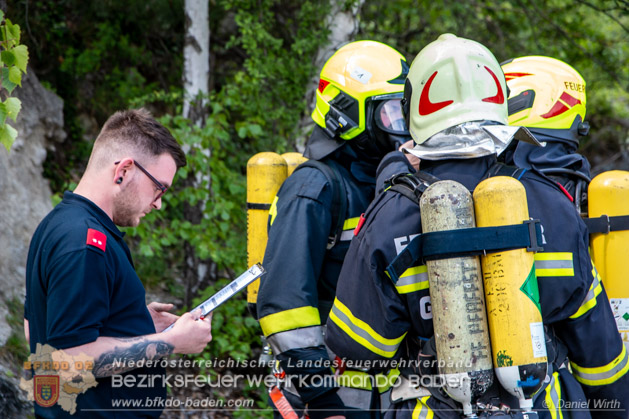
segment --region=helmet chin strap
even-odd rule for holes
[[[349,141],[349,144],[352,149],[357,155],[358,159],[365,162],[377,164],[384,155],[380,155],[380,153],[375,143],[365,131],[356,137]]]
[[[387,153],[398,149],[401,144],[411,139],[411,137],[398,136],[382,132],[379,133],[380,138],[374,138],[376,137],[375,133],[369,134],[365,131],[353,139],[348,142],[361,160],[377,164]]]

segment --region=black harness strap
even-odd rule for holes
[[[388,188],[405,196],[412,201],[418,204],[421,196],[430,185],[440,180],[440,179],[430,174],[419,171],[413,174],[407,173],[403,173],[394,175],[385,182],[391,186]]]
[[[271,204],[263,203],[253,203],[247,202],[246,204],[246,208],[248,209],[261,210],[270,210],[271,206]]]
[[[453,230],[446,230],[420,234],[412,239],[409,243],[391,263],[386,269],[392,281],[396,284],[401,275],[415,262],[437,259],[471,256],[523,248],[532,252],[543,250],[542,243],[541,225],[539,220],[526,220],[521,224],[493,227],[481,227]]]
[[[417,261],[477,255],[521,248],[534,252],[543,250],[542,243],[541,225],[539,220],[526,220],[522,224],[494,227],[473,228],[423,233],[413,238],[408,244],[396,257],[385,270],[395,284],[404,272]],[[426,173],[418,172],[414,174],[398,174],[387,181],[391,184],[390,189],[401,194],[418,204],[421,196],[428,187],[441,179]],[[495,163],[488,170],[482,179],[498,176],[508,176],[519,180],[526,170],[512,166],[508,166],[501,163]]]
[[[583,220],[587,227],[590,234],[599,233],[607,234],[614,231],[618,231],[629,230],[629,215],[621,216],[613,216],[603,215],[596,218],[584,218]]]

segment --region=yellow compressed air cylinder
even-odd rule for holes
[[[591,242],[591,253],[595,266],[601,277],[612,307],[619,331],[625,344],[629,349],[629,281],[627,277],[627,269],[625,264],[629,257],[629,230],[623,230],[606,233],[595,233],[590,236]],[[588,197],[589,217],[594,218],[606,215],[610,217],[629,215],[629,171],[624,171],[615,170],[602,173],[595,177],[591,182],[588,189]]]
[[[532,396],[543,384],[547,370],[547,358],[538,287],[534,263],[534,253],[521,249],[486,254],[481,257],[487,312],[494,365],[497,378],[504,388],[519,399],[520,407],[526,411],[532,409]],[[477,186],[473,194],[477,227],[486,227],[519,224],[529,219],[526,192],[522,184],[514,178],[500,176],[486,179]]]
[[[466,415],[472,415],[472,407],[492,384],[493,378],[489,332],[487,323],[480,262],[477,256],[460,257],[426,261],[437,356],[439,363],[439,371],[445,378],[445,389],[452,398],[460,402]],[[424,233],[447,230],[471,228],[475,227],[474,210],[471,194],[464,186],[454,181],[446,180],[434,183],[423,193],[419,203],[421,210],[422,229]]]
[[[248,265],[251,266],[256,263],[262,263],[268,237],[267,228],[269,209],[281,185],[287,177],[287,164],[285,159],[277,153],[271,152],[261,152],[250,158],[247,164],[247,243]],[[256,304],[259,286],[259,279],[247,286],[247,303]]]
[[[287,164],[287,176],[290,176],[295,169],[302,163],[309,160],[300,153],[296,152],[288,152],[281,155],[285,160]]]

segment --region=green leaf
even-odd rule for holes
[[[139,250],[141,255],[149,257],[155,256],[153,250],[150,245],[149,245],[145,243],[141,243],[140,246]]]
[[[12,50],[5,50],[0,53],[0,58],[2,61],[2,63],[7,65],[8,66],[12,66],[16,63],[16,59],[15,55]]]
[[[12,41],[17,45],[20,41],[20,26],[17,24],[12,24],[10,20],[9,19],[5,19],[6,25],[6,27],[9,33],[9,40]]]
[[[4,103],[4,104],[6,108],[6,116],[7,116],[15,121],[16,121],[17,116],[21,108],[21,101],[17,98],[13,97],[9,97]]]
[[[252,124],[249,129],[251,134],[254,136],[258,136],[262,135],[263,131],[262,127],[260,125],[256,124]]]
[[[238,134],[239,138],[244,139],[247,135],[247,131],[246,127],[240,127],[238,130]]]
[[[27,70],[27,65],[29,57],[28,49],[26,45],[19,45],[12,49],[15,56],[16,61],[15,65],[25,74]]]
[[[6,106],[5,104],[0,102],[0,126],[2,126],[5,124],[7,115]]]
[[[15,66],[13,66],[9,68],[8,77],[10,82],[16,85],[22,86],[21,85],[21,78],[22,78],[20,69]]]
[[[4,87],[9,93],[10,94],[14,89],[14,88],[18,85],[12,82],[11,82],[9,74],[9,69],[3,66],[0,70],[2,73],[2,87]]]
[[[11,126],[7,124],[0,126],[0,143],[5,146],[8,152],[9,151],[17,135],[17,130]]]

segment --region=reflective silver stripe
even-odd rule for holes
[[[535,269],[573,269],[573,260],[535,260]]]
[[[350,229],[352,230],[346,230],[342,231],[340,238],[340,241],[350,241],[353,237],[354,229]]]
[[[391,391],[393,390],[388,390],[380,394],[381,412],[386,412],[389,408],[391,404]]]
[[[374,347],[382,351],[382,352],[394,354],[397,351],[399,344],[388,345],[378,341],[371,336],[368,332],[353,324],[350,318],[338,308],[336,304],[332,307],[332,311],[342,323],[352,331],[352,333],[358,336],[368,342]]]
[[[554,408],[554,412],[551,412],[551,417],[557,419],[562,417],[560,405],[560,397],[556,389],[556,382],[557,384],[556,376],[558,376],[558,373],[554,373],[551,377],[551,381],[546,388],[546,391],[551,400],[552,405]],[[550,407],[548,402],[546,402],[547,408],[549,408],[550,413]]]
[[[434,412],[428,407],[427,402],[430,396],[417,399],[417,403],[412,414],[412,418],[422,419],[426,419],[434,416],[430,414]]]
[[[355,408],[362,410],[368,410],[371,408],[371,404],[372,392],[369,390],[365,390],[356,388],[340,386],[337,391],[337,394],[343,402],[345,406]]]
[[[425,405],[423,405],[419,413],[418,419],[427,419],[429,414],[431,413],[429,408]]]
[[[280,354],[291,349],[296,349],[310,347],[315,347],[324,344],[323,335],[323,330],[322,326],[314,326],[276,333],[268,337],[267,340],[271,347],[274,354]]]
[[[573,364],[573,374],[582,380],[588,385],[598,385],[609,384],[616,374],[619,374],[627,365],[629,361],[628,351],[623,346],[623,353],[624,355],[617,365],[608,370],[597,373],[587,373],[580,367]],[[604,366],[599,368],[605,368]]]
[[[361,217],[352,217],[354,218],[349,218],[344,221],[342,229],[343,229],[339,239],[341,241],[352,241],[353,235],[355,229],[359,223]]]
[[[581,306],[585,305],[589,300],[595,299],[600,291],[597,293],[597,289],[600,285],[600,276],[596,270],[595,272],[594,270],[595,274],[593,281],[589,290],[583,301]]]
[[[404,276],[400,277],[400,278],[396,284],[397,287],[422,283],[428,281],[428,277],[427,272],[424,272],[420,273],[408,276]]]

